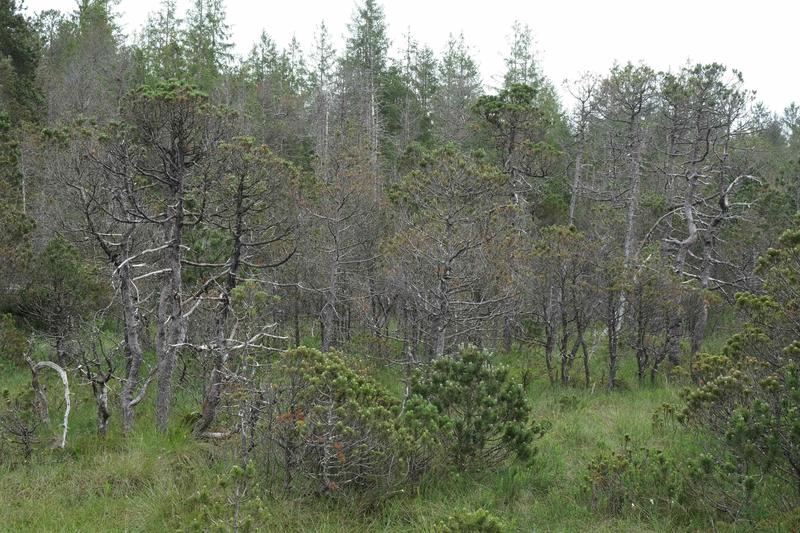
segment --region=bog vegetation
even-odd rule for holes
[[[452,36],[444,50],[435,52],[411,37],[391,48],[382,7],[373,0],[357,4],[342,49],[335,50],[325,25],[305,51],[296,40],[282,49],[265,32],[245,57],[234,57],[222,0],[196,0],[185,14],[166,0],[136,35],[123,36],[110,0],[81,0],[72,14],[48,11],[26,16],[17,0],[0,0],[0,526],[12,530],[310,530],[500,531],[653,530],[796,531],[800,525],[800,242],[800,109],[793,105],[778,114],[759,104],[740,72],[719,64],[691,64],[671,73],[629,63],[571,81],[564,98],[538,66],[527,26],[512,26],[504,78],[487,90],[464,36]]]

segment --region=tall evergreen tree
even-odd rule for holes
[[[41,95],[36,83],[36,75],[41,46],[40,40],[32,24],[22,13],[22,3],[15,0],[0,0],[0,113],[6,113],[14,125],[23,119],[32,119],[37,116],[41,100]]]
[[[12,133],[11,122],[7,115],[0,112],[0,225],[3,229],[0,233],[0,255],[3,259],[0,270],[0,309],[4,309],[14,303],[14,297],[20,288],[27,266],[31,251],[30,235],[34,227],[34,222],[25,212],[25,202],[24,185],[19,167],[19,146]]]
[[[140,76],[144,81],[151,81],[155,79],[166,79],[179,77],[184,73],[187,60],[184,45],[184,38],[183,21],[177,14],[175,0],[162,0],[160,8],[157,12],[150,14],[142,32],[137,36],[136,54]]]
[[[131,81],[129,57],[123,49],[123,38],[117,20],[117,14],[113,11],[114,2],[107,0],[82,0],[74,12],[59,21],[57,29],[44,55],[39,74],[47,101],[48,123],[73,119],[79,116],[112,117],[116,115],[119,100],[128,89]]]
[[[347,39],[342,68],[346,83],[346,89],[356,106],[356,115],[369,144],[370,162],[374,193],[377,199],[381,187],[379,173],[379,152],[383,125],[380,114],[380,96],[388,63],[388,52],[390,44],[383,8],[374,0],[365,0],[356,10],[348,27],[349,33]]]
[[[508,87],[514,84],[524,84],[534,86],[541,84],[543,80],[535,55],[533,39],[530,27],[526,24],[515,21],[512,27],[512,32],[509,38],[510,42],[510,51],[505,59],[506,71],[504,78],[504,86]]]
[[[482,83],[477,63],[472,57],[466,44],[463,34],[456,36],[451,35],[449,39],[439,65],[439,88],[433,100],[433,111],[434,130],[438,139],[448,142],[464,143],[470,135],[468,124],[471,118],[471,107],[482,91]]]
[[[229,66],[232,58],[230,51],[233,45],[230,41],[230,31],[226,19],[225,7],[222,0],[195,0],[193,7],[188,13],[186,21],[185,38],[184,46],[186,51],[187,71],[192,81],[204,90],[210,90]]]

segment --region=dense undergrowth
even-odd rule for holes
[[[661,406],[679,403],[682,383],[665,380],[655,386],[635,384],[635,361],[626,357],[621,374],[627,386],[610,394],[600,383],[590,389],[550,387],[543,368],[523,364],[531,355],[521,350],[496,357],[509,365],[511,379],[522,379],[521,367],[533,368],[527,394],[535,420],[547,421],[548,429],[536,442],[537,454],[533,461],[510,461],[482,471],[455,469],[446,474],[428,473],[410,490],[401,490],[377,504],[367,505],[358,497],[333,498],[286,492],[280,484],[240,469],[236,439],[209,442],[196,439],[178,415],[168,434],[159,434],[151,420],[142,416],[131,436],[123,438],[119,421],[113,416],[107,439],[97,439],[94,407],[89,386],[76,384],[68,445],[63,451],[39,442],[29,462],[5,463],[0,471],[2,530],[15,531],[201,530],[222,528],[232,513],[237,477],[251,477],[241,511],[259,531],[444,531],[448,530],[505,531],[678,531],[682,530],[789,531],[798,526],[798,518],[766,498],[754,500],[743,519],[735,523],[720,521],[719,514],[695,501],[665,498],[667,484],[654,469],[630,469],[631,464],[641,464],[643,454],[659,452],[670,461],[703,453],[711,441],[702,427],[685,428],[676,421]],[[3,386],[10,394],[28,388],[30,375],[26,368],[3,364]],[[384,384],[398,384],[397,370],[364,359],[361,372]],[[196,398],[183,391],[176,413],[189,416],[196,407]],[[9,443],[3,443],[3,455],[17,453]],[[605,472],[602,483],[590,483],[600,470]],[[400,397],[397,386],[386,389]],[[597,376],[603,373],[597,357]],[[609,468],[619,475],[608,477]]]

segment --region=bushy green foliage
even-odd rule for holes
[[[0,361],[22,362],[24,353],[27,346],[25,337],[17,328],[13,316],[7,313],[0,315]]]
[[[679,504],[656,516],[626,512],[618,516],[588,508],[579,490],[586,472],[585,462],[621,428],[635,436],[637,445],[663,448],[665,456],[676,459],[693,448],[694,436],[678,428],[674,434],[655,436],[656,444],[649,439],[650,413],[664,402],[676,402],[678,391],[668,385],[609,394],[577,390],[569,391],[580,399],[579,407],[561,410],[558,401],[565,391],[550,388],[539,366],[529,395],[533,412],[551,413],[553,426],[540,442],[536,469],[514,464],[487,471],[480,477],[468,474],[443,476],[437,470],[423,477],[419,488],[411,486],[404,493],[379,506],[364,508],[361,494],[342,490],[334,503],[328,498],[309,498],[294,490],[285,495],[280,483],[264,476],[260,446],[250,452],[256,467],[255,479],[242,506],[244,518],[253,515],[253,528],[263,531],[429,531],[462,509],[473,510],[483,507],[503,520],[511,530],[600,531],[669,531],[708,530],[711,522],[701,508],[686,513]],[[196,440],[188,430],[159,434],[145,418],[132,438],[124,438],[113,423],[106,442],[96,439],[94,402],[84,386],[77,388],[69,433],[74,436],[66,453],[53,454],[45,449],[45,439],[34,447],[34,460],[24,468],[0,469],[4,490],[0,496],[0,513],[9,529],[26,532],[32,523],[46,530],[92,531],[107,524],[109,513],[125,517],[125,523],[130,530],[190,530],[194,518],[201,529],[214,530],[202,517],[204,506],[197,499],[204,493],[217,511],[212,518],[230,523],[234,508],[229,501],[237,486],[230,481],[233,464],[244,464],[231,456],[231,448],[239,449],[240,435],[236,434],[229,439]],[[798,520],[777,512],[770,502],[760,501],[755,523],[742,526],[743,530],[794,531]],[[13,368],[0,379],[0,388],[10,388],[13,394],[29,387],[30,375],[28,368]],[[0,454],[0,458],[22,462],[19,446],[9,445]],[[186,393],[178,403],[186,410],[196,407],[196,398]],[[262,360],[265,377],[279,370],[279,365]],[[635,369],[630,365],[623,367],[624,375],[634,376]],[[257,495],[266,513],[258,515]],[[725,530],[726,525],[715,517],[717,529]],[[348,366],[362,366],[347,357]],[[218,482],[227,477],[225,488]],[[54,401],[61,392],[54,389]],[[707,440],[705,432],[696,437]]]
[[[502,533],[510,529],[499,519],[485,509],[479,509],[472,512],[465,511],[449,516],[446,520],[438,522],[433,529],[438,533]]]
[[[0,113],[6,110],[15,123],[21,120],[28,120],[36,118],[39,105],[42,97],[41,90],[36,83],[36,75],[42,44],[30,19],[23,14],[23,4],[14,0],[0,1]]]
[[[82,258],[78,249],[62,237],[56,236],[48,242],[36,259],[29,282],[23,291],[22,309],[35,323],[52,335],[64,336],[67,332],[82,315],[100,306],[105,287],[99,281],[96,269]]]
[[[0,466],[6,466],[13,467],[20,462],[25,463],[29,461],[33,453],[35,444],[39,442],[38,432],[39,422],[33,410],[33,396],[32,391],[14,395],[5,388],[0,396]]]
[[[740,461],[723,447],[716,447],[709,451],[688,458],[684,461],[682,478],[684,485],[685,500],[693,503],[696,507],[722,518],[734,522],[747,517],[751,514],[757,479],[766,480],[761,476],[754,476],[751,467],[757,466]]]
[[[159,101],[170,102],[189,102],[193,101],[199,105],[207,103],[207,94],[185,80],[174,78],[166,80],[157,80],[150,84],[145,84],[138,87],[128,98],[134,101],[150,101],[154,103]]]
[[[48,10],[29,20],[18,0],[0,0],[0,308],[25,311],[26,327],[52,338],[73,387],[70,445],[20,472],[1,472],[0,514],[7,529],[88,530],[118,516],[118,527],[140,531],[182,527],[201,512],[198,528],[248,529],[243,517],[251,513],[258,529],[426,530],[457,509],[489,505],[515,524],[566,530],[664,528],[662,518],[694,498],[736,520],[758,495],[760,482],[797,482],[800,379],[796,254],[800,233],[788,233],[762,263],[766,293],[738,297],[750,320],[723,353],[703,356],[690,376],[702,380],[680,417],[698,428],[678,433],[678,411],[666,403],[652,422],[666,453],[631,446],[599,456],[588,468],[598,514],[575,508],[578,482],[587,458],[619,431],[643,435],[652,407],[674,399],[674,380],[659,379],[662,360],[681,370],[680,342],[691,341],[689,368],[719,316],[711,298],[735,286],[753,287],[752,256],[774,240],[768,229],[800,203],[797,182],[800,112],[793,105],[782,119],[753,103],[740,74],[712,64],[659,74],[645,65],[615,66],[608,76],[576,79],[570,116],[536,62],[529,31],[516,24],[503,87],[484,96],[479,71],[463,38],[451,37],[441,60],[408,36],[405,57],[392,57],[380,0],[360,0],[341,54],[331,48],[323,25],[311,56],[296,41],[281,51],[265,33],[247,61],[233,60],[223,0],[197,0],[185,18],[166,0],[132,44],[124,35],[111,0],[81,0],[72,16]],[[0,361],[3,386],[15,391],[0,417],[30,455],[28,371]],[[109,410],[124,408],[124,438],[113,421],[107,440],[96,441],[86,415],[108,399],[92,373],[103,355],[108,365]],[[483,509],[456,515],[440,525],[447,531],[498,531],[500,522]],[[0,315],[0,357],[18,357],[25,343],[10,317]],[[544,427],[532,420],[528,399],[557,424],[541,445],[547,460],[528,463]],[[478,349],[452,350],[461,341],[493,344],[501,337],[509,370]],[[316,342],[337,347],[364,359],[302,348],[277,356],[290,343]],[[709,435],[702,454],[685,461],[676,448]],[[101,304],[108,321],[84,335],[80,324]],[[402,491],[408,493],[370,514],[349,510]],[[172,467],[178,441],[188,456],[218,459]],[[152,383],[157,383],[155,408],[160,434],[146,432],[153,405]],[[692,510],[690,530],[708,527],[708,515]],[[352,502],[305,497],[308,493],[355,496]],[[574,363],[582,357],[585,388],[576,387]],[[633,362],[641,383],[648,372],[657,387],[636,387]],[[276,501],[266,517],[257,496]],[[49,415],[37,411],[32,421],[46,425]],[[56,397],[55,380],[41,383]],[[42,345],[34,359],[51,357]],[[513,456],[526,464],[501,465]]]
[[[509,379],[509,370],[506,366],[493,364],[491,353],[472,346],[464,346],[457,357],[446,357],[433,362],[425,372],[416,375],[412,391],[429,401],[446,417],[452,422],[452,436],[441,440],[449,444],[448,457],[457,467],[477,470],[501,462],[512,455],[524,461],[532,459],[535,451],[533,443],[545,430],[544,426],[533,421],[523,387]]]
[[[22,190],[22,177],[19,166],[20,158],[20,149],[8,116],[0,108],[0,229],[0,255],[3,259],[0,263],[0,311],[12,306],[28,267],[31,254],[30,236],[34,227],[34,222],[25,212]]]
[[[512,167],[524,173],[528,179],[535,180],[560,174],[564,154],[561,148],[565,132],[565,125],[552,90],[544,84],[534,81],[532,85],[521,83],[511,83],[494,95],[484,95],[478,98],[471,110],[479,117],[477,130],[485,137],[485,143],[493,147],[499,163],[507,172]],[[542,183],[543,194],[529,195],[533,207],[532,214],[545,223],[556,223],[562,220],[568,203],[564,201],[565,183],[551,179]]]
[[[697,474],[717,476],[731,490],[717,499],[725,501],[716,506],[735,514],[748,503],[757,480],[773,474],[795,487],[800,487],[800,414],[800,302],[797,290],[800,286],[800,229],[786,231],[780,238],[778,246],[767,251],[759,263],[759,271],[764,277],[764,294],[737,294],[737,304],[749,320],[740,331],[730,338],[722,354],[704,354],[696,364],[695,371],[701,382],[700,387],[686,391],[684,408],[680,415],[682,421],[706,427],[724,443],[722,451],[702,457],[698,462]],[[796,501],[800,493],[796,492],[792,501]]]
[[[629,435],[625,435],[623,444],[619,450],[601,453],[590,462],[585,480],[585,488],[589,494],[592,508],[614,515],[625,513],[652,515],[658,512],[665,512],[677,505],[683,489],[682,483],[683,477],[677,464],[660,450],[642,447],[634,448]]]
[[[496,199],[502,194],[509,178],[480,153],[464,154],[454,144],[448,144],[435,150],[423,151],[419,154],[416,168],[390,189],[388,198],[400,207],[406,209],[416,224],[442,225],[455,215],[451,214],[456,209],[462,225],[476,226],[486,224],[484,218],[493,214],[491,205],[486,205],[487,201]]]
[[[634,445],[629,435],[625,435],[623,443],[619,449],[600,453],[588,465],[583,487],[588,496],[591,509],[615,517],[626,516],[649,520],[664,516],[683,523],[693,517],[705,516],[735,522],[747,516],[748,505],[752,500],[755,485],[754,478],[742,472],[734,457],[721,449],[695,455],[681,450],[669,452],[664,450]]]
[[[190,531],[239,531],[243,532],[258,531],[261,525],[269,516],[259,495],[260,487],[256,480],[258,471],[251,460],[245,467],[235,465],[223,474],[218,476],[215,485],[202,487],[189,498],[188,505],[196,510],[199,515],[193,519],[189,525]]]
[[[303,346],[283,353],[273,369],[276,377],[270,388],[270,415],[264,420],[263,433],[270,462],[281,465],[285,488],[333,494],[348,489],[370,493],[375,499],[381,499],[416,478],[425,464],[422,458],[430,456],[428,450],[435,446],[435,438],[443,429],[446,422],[439,417],[435,407],[417,396],[402,403],[373,381],[353,370],[341,354],[324,353]]]
[[[127,124],[134,127],[133,131],[139,136],[138,140],[146,147],[173,150],[177,149],[183,152],[189,163],[197,162],[207,154],[211,137],[216,142],[222,138],[221,132],[227,124],[226,120],[232,116],[231,110],[211,104],[207,94],[199,89],[193,84],[181,79],[172,78],[167,80],[159,80],[139,86],[124,98],[122,108],[122,117]],[[169,144],[172,140],[176,140],[174,145]],[[187,199],[193,196],[187,192]]]

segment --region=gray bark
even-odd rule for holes
[[[139,383],[139,378],[143,355],[139,335],[140,325],[138,307],[135,296],[135,288],[131,279],[130,267],[127,263],[119,269],[121,302],[124,327],[125,350],[126,360],[125,379],[122,385],[121,396],[121,407],[123,431],[126,435],[132,430],[134,419],[134,395]]]

